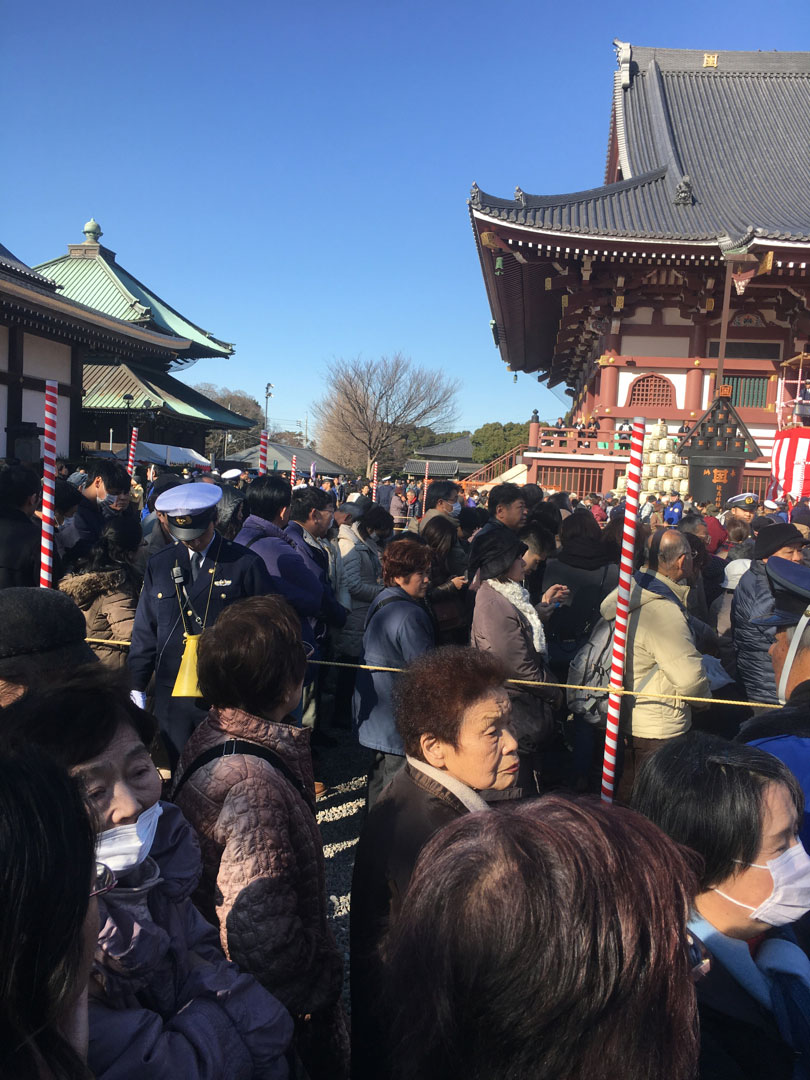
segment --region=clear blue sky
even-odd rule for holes
[[[57,3],[6,4],[0,41],[4,89],[0,240],[28,264],[55,257],[80,240],[84,220],[94,215],[122,265],[198,324],[238,346],[231,362],[201,361],[183,377],[247,390],[262,400],[266,381],[276,384],[269,415],[283,420],[303,418],[311,402],[329,389],[322,374],[330,358],[400,352],[462,380],[457,428],[527,418],[535,406],[547,417],[560,413],[560,398],[525,375],[514,385],[491,340],[489,312],[466,207],[470,184],[509,198],[517,184],[530,193],[549,194],[595,186],[603,180],[615,58],[611,42],[718,50],[809,48],[810,6],[800,0],[740,0],[561,4],[474,0],[391,4],[358,0],[290,4],[247,2]]]

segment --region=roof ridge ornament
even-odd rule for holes
[[[99,240],[103,233],[99,224],[92,218],[84,224],[82,231],[85,237],[85,243],[91,244],[98,244]]]
[[[631,82],[631,72],[630,67],[632,56],[632,45],[628,42],[624,42],[617,38],[612,41],[615,48],[621,76],[621,84],[623,89],[629,89]]]
[[[481,202],[480,196],[481,192],[479,187],[476,182],[473,182],[470,191],[470,200],[473,206],[480,206]]]
[[[681,179],[676,188],[675,195],[673,200],[675,205],[692,205],[694,201],[691,178],[688,174],[684,174]]]
[[[525,194],[520,186],[516,186],[514,196],[515,201],[519,202],[522,206],[526,206]]]

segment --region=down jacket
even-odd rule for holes
[[[341,528],[338,541],[343,561],[344,579],[348,591],[351,607],[341,638],[341,651],[348,656],[360,657],[363,649],[363,636],[366,617],[370,604],[383,589],[379,550],[373,540],[363,537],[356,522],[351,528]]]
[[[734,593],[731,609],[732,639],[737,653],[738,676],[750,701],[777,703],[777,688],[769,651],[775,637],[775,628],[754,625],[751,620],[769,615],[773,611],[775,602],[768,581],[765,564],[762,560],[754,560],[740,579]]]
[[[495,655],[506,665],[512,678],[536,681],[540,683],[554,681],[545,659],[534,647],[531,628],[527,618],[504,596],[484,580],[476,594],[471,636],[471,646]],[[554,732],[552,705],[559,702],[560,691],[542,686],[530,687],[511,685],[507,687],[512,707],[511,725],[521,751],[527,752],[539,749],[550,740]]]
[[[664,591],[673,594],[677,601],[641,586],[635,576],[631,584],[626,652],[625,688],[637,691],[709,698],[711,691],[700,654],[695,645],[685,611],[690,586],[673,582],[658,572],[651,576]],[[629,734],[642,739],[669,739],[685,733],[691,726],[691,707],[689,702],[641,697],[621,711]],[[614,590],[601,604],[601,615],[608,620],[615,620],[618,591]]]
[[[122,585],[122,574],[118,571],[71,574],[61,580],[58,588],[73,599],[85,616],[88,637],[130,642],[138,597]],[[90,647],[100,661],[107,667],[117,670],[125,670],[127,658],[127,647],[119,645],[106,645],[91,642]]]
[[[226,1076],[231,1080],[287,1080],[286,1052],[292,1036],[293,1023],[285,1008],[252,978],[224,959],[216,931],[195,908],[190,898],[200,879],[200,851],[192,829],[176,806],[164,802],[150,856],[114,889],[99,898],[100,929],[90,986],[88,1066],[98,1080],[219,1080]]]
[[[411,598],[399,585],[385,588],[374,600],[369,609],[363,641],[363,663],[384,667],[405,668],[412,660],[435,647],[435,634],[432,620],[422,601]],[[354,698],[354,722],[360,744],[383,753],[403,756],[405,752],[401,737],[396,729],[393,711],[393,691],[397,676],[396,672],[358,670]]]
[[[218,758],[195,771],[179,793],[177,801],[197,831],[203,854],[203,877],[195,899],[201,911],[218,927],[226,954],[279,998],[294,1016],[317,1015],[323,1040],[337,1048],[327,1077],[338,1079],[347,1067],[348,1038],[339,999],[342,987],[342,961],[328,922],[322,841],[316,820],[314,786],[308,731],[285,723],[274,723],[235,709],[211,710],[182,751],[178,779],[203,752],[234,737],[263,745],[277,753],[304,787],[305,796],[269,762],[257,756],[235,754]],[[323,1075],[308,1065],[313,1080]]]

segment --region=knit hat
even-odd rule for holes
[[[39,588],[13,587],[0,590],[0,679],[15,680],[22,665],[40,665],[43,672],[52,672],[94,661],[96,657],[85,640],[87,631],[84,614],[69,596],[56,590]]]
[[[754,545],[754,559],[768,558],[784,547],[796,544],[804,546],[807,542],[797,528],[793,524],[775,523],[759,530]]]
[[[726,590],[735,590],[741,578],[750,568],[752,560],[745,558],[740,558],[726,563],[722,584],[722,588]]]
[[[475,570],[480,570],[481,581],[498,577],[506,572],[518,557],[522,556],[528,549],[512,530],[502,525],[497,525],[480,533],[474,544],[474,557],[469,568],[470,576],[474,576]]]

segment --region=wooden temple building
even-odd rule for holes
[[[33,271],[41,282],[46,281],[53,294],[107,317],[137,337],[149,340],[153,346],[136,352],[111,341],[86,345],[76,354],[81,367],[80,397],[81,411],[78,440],[84,450],[119,450],[128,444],[132,425],[139,427],[139,440],[155,444],[188,448],[203,454],[209,430],[248,430],[254,424],[177,380],[170,372],[186,369],[200,359],[228,360],[235,348],[197,326],[121,266],[114,251],[100,244],[101,228],[93,218],[84,225],[84,243],[69,244],[67,254],[36,266]]]
[[[618,41],[604,185],[563,195],[530,195],[517,188],[513,199],[490,196],[473,185],[469,210],[492,314],[491,331],[509,372],[532,374],[549,386],[564,384],[572,400],[567,422],[599,418],[599,437],[586,448],[568,434],[531,426],[528,446],[520,450],[530,481],[571,490],[608,491],[625,469],[627,454],[615,433],[620,421],[639,415],[666,423],[670,435],[699,418],[715,398],[719,383],[730,388],[731,401],[765,456],[745,466],[744,488],[763,491],[769,476],[768,456],[776,430],[793,422],[799,375],[793,358],[805,352],[810,333],[810,204],[807,155],[810,144],[810,53],[693,51],[640,47]]]

